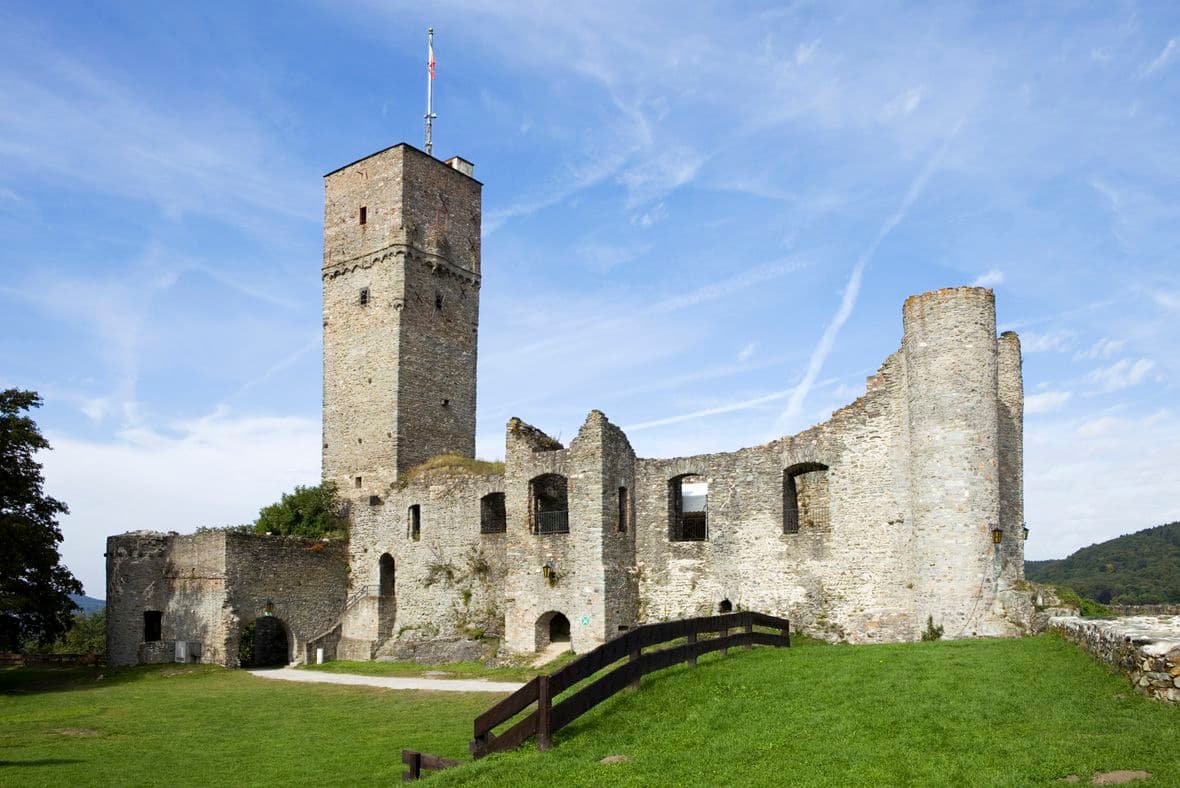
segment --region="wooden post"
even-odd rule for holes
[[[642,653],[642,647],[637,645],[629,654],[629,663],[637,663]],[[628,687],[633,690],[639,690],[641,676],[637,675]]]
[[[691,646],[697,644],[697,634],[695,630],[688,633],[687,638],[687,643]],[[697,665],[697,656],[694,651],[689,657],[688,662],[691,667],[695,668]]]
[[[745,631],[747,635],[752,635],[753,631],[753,622],[752,616],[747,618],[747,622],[745,626]],[[747,642],[744,647],[747,651],[748,650],[752,649],[752,642]]]
[[[420,779],[421,773],[421,752],[411,752],[409,755],[409,772],[404,776],[404,781],[415,781]]]
[[[548,751],[552,745],[551,736],[552,732],[551,713],[552,706],[550,695],[548,675],[540,675],[538,686],[538,712],[537,735],[537,746],[539,751]]]
[[[727,626],[721,629],[720,637],[727,640],[729,631]],[[728,646],[724,646],[721,650],[723,656],[728,655]]]
[[[790,638],[789,625],[782,628],[782,635],[786,641],[785,646],[790,648]]]

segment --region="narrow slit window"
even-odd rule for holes
[[[355,476],[355,487],[359,490],[362,486],[363,482],[363,478],[360,476]]]
[[[413,541],[420,541],[421,535],[421,510],[420,505],[414,504],[409,507],[408,514],[408,530],[409,538]]]
[[[435,306],[436,310],[441,310],[443,306],[443,301],[444,301],[442,293],[436,290],[435,299]]]
[[[359,209],[359,224],[364,226],[367,222],[367,207],[362,205]]]
[[[617,529],[619,533],[626,533],[628,526],[628,522],[630,518],[630,496],[626,487],[619,487],[617,492],[618,496],[618,514]]]

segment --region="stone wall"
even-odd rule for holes
[[[476,406],[476,349],[480,260],[480,183],[457,170],[403,143],[365,158],[326,176],[323,271],[324,402],[323,476],[354,496],[378,495],[405,470],[437,454],[450,451],[473,456]],[[365,222],[360,221],[359,209],[365,208]]]
[[[445,473],[428,473],[391,487],[378,504],[357,503],[353,508],[350,542],[351,589],[356,601],[345,616],[344,639],[361,643],[375,656],[396,648],[398,642],[502,634],[505,581],[505,533],[481,534],[481,499],[486,495],[504,492],[504,476]],[[393,579],[381,593],[381,556],[392,558]],[[409,527],[409,507],[418,506],[420,531],[415,541]]]
[[[1110,620],[1089,620],[1076,617],[1056,617],[1049,621],[1050,630],[1079,645],[1099,659],[1126,674],[1135,688],[1148,696],[1169,702],[1180,701],[1180,616],[1139,616]]]
[[[171,661],[175,640],[201,645],[192,651],[201,662],[237,666],[240,626],[271,610],[288,628],[291,660],[303,656],[297,645],[331,626],[340,616],[347,587],[347,567],[344,543],[286,537],[266,537],[215,531],[189,535],[137,532],[109,537],[107,548],[107,633],[108,665],[131,665],[146,660]],[[145,643],[145,612],[159,612],[159,640]]]

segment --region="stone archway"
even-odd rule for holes
[[[536,623],[536,648],[539,652],[554,643],[571,643],[571,626],[568,617],[557,611],[548,611],[540,616]]]
[[[287,627],[280,619],[271,615],[265,615],[256,619],[254,623],[253,665],[257,667],[278,666],[286,666],[291,662],[290,647],[290,639]]]

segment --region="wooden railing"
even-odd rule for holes
[[[758,645],[790,647],[789,620],[754,612],[739,613],[681,620],[640,626],[598,647],[550,674],[537,676],[474,720],[474,738],[469,747],[474,758],[514,749],[535,735],[539,751],[550,749],[554,733],[626,687],[638,688],[643,675],[686,662],[695,668],[699,656],[716,651],[727,653],[730,648]],[[458,766],[461,762],[404,749],[401,758],[411,768],[402,778],[407,781],[419,779],[422,769],[438,770]],[[554,704],[554,698],[624,659],[627,660]],[[498,736],[492,732],[494,728],[509,721],[526,711],[530,712]],[[684,643],[644,653],[644,649],[668,644],[684,638]],[[769,628],[775,632],[756,631],[755,627]],[[699,638],[717,632],[717,637]]]
[[[625,687],[638,688],[641,676],[685,662],[695,667],[699,655],[736,647],[750,648],[756,644],[789,647],[789,621],[755,612],[744,612],[640,626],[598,647],[547,676],[539,676],[474,720],[470,751],[475,758],[516,748],[530,737],[536,736],[538,749],[545,750],[551,746],[552,735]],[[554,702],[562,693],[622,659],[626,661],[558,702]],[[493,729],[530,708],[534,703],[537,707],[502,734],[494,735]],[[643,649],[662,645],[684,638],[686,643],[644,653]],[[755,631],[755,626],[774,629],[775,633]],[[718,633],[718,637],[700,640],[699,635]]]

